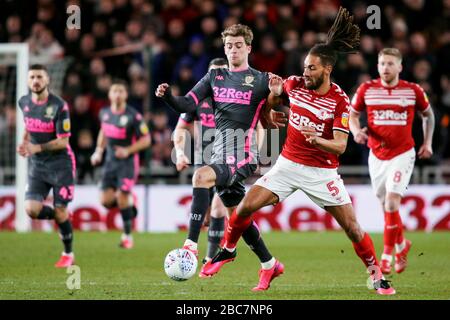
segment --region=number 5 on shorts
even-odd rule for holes
[[[327,187],[330,192],[332,196],[336,196],[339,192],[339,191],[338,187],[337,187],[333,185],[335,181],[330,181],[332,182],[327,183]]]

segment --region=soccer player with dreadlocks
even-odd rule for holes
[[[211,276],[218,272],[225,263],[233,261],[236,256],[236,245],[243,232],[253,225],[252,214],[262,207],[280,202],[298,190],[302,190],[310,199],[333,216],[344,230],[351,241],[357,254],[369,270],[379,271],[375,250],[370,236],[362,230],[356,219],[351,200],[337,171],[339,157],[346,149],[349,130],[348,125],[350,102],[344,91],[329,79],[339,53],[353,53],[359,44],[360,31],[346,9],[340,8],[334,24],[328,33],[326,43],[315,45],[309,52],[305,59],[303,77],[292,76],[285,80],[277,76],[272,77],[269,82],[270,95],[269,103],[276,105],[289,101],[290,107],[289,122],[286,141],[281,154],[273,168],[255,183],[231,215],[228,228],[225,233],[225,245],[214,258],[205,265],[203,272]],[[273,257],[260,269],[258,285],[252,291],[268,290],[272,280],[284,273],[284,265]],[[394,294],[395,290],[390,285],[382,276],[380,271],[371,276],[377,294],[387,295]]]

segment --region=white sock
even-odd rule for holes
[[[73,257],[74,256],[73,252],[67,253],[63,252],[62,255],[65,256],[69,256]]]
[[[390,262],[392,261],[392,255],[385,254],[383,253],[381,257],[381,260],[386,260]]]
[[[273,268],[276,262],[276,260],[273,256],[272,259],[266,262],[261,263],[262,269],[268,270],[269,269]]]
[[[404,249],[406,245],[406,243],[405,238],[402,243],[398,244],[395,244],[395,248],[397,253],[398,253],[404,250]]]
[[[192,241],[193,240],[187,239],[186,239],[183,246],[186,246],[193,250],[197,250],[197,243]]]
[[[233,252],[237,249],[235,248],[229,248],[225,246],[224,248],[228,251],[231,252]]]
[[[121,240],[123,241],[124,240],[130,240],[130,242],[133,238],[131,234],[129,235],[123,233],[121,236]]]

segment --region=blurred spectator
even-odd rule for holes
[[[304,24],[308,26],[308,28],[320,33],[327,33],[330,25],[332,24],[335,17],[339,8],[339,0],[316,0],[318,1],[313,1],[307,15],[307,20]]]
[[[174,84],[177,88],[175,89],[178,91],[178,95],[183,95],[187,94],[190,89],[193,88],[196,83],[196,82],[193,77],[192,68],[192,64],[187,61],[182,61],[180,67],[178,71],[178,74],[175,75]]]
[[[148,95],[147,97],[148,89],[148,85],[147,81],[143,78],[137,78],[132,82],[131,86],[130,95],[129,93],[128,103],[134,107],[139,113],[144,114],[144,112],[146,108],[144,108],[147,103]]]
[[[174,70],[175,76],[179,74],[179,70],[183,64],[184,65],[189,64],[192,70],[193,78],[196,82],[200,80],[207,72],[210,59],[209,55],[205,51],[203,43],[203,38],[198,35],[194,35],[191,39],[189,47],[189,53],[182,56],[179,61]]]
[[[160,16],[156,14],[155,9],[155,5],[151,0],[150,2],[146,1],[142,5],[136,4],[136,0],[132,0],[131,2],[134,10],[138,12],[140,16],[141,22],[146,29],[153,30],[157,35],[162,36],[164,31],[164,25],[163,21]]]
[[[131,20],[127,23],[126,27],[126,31],[128,38],[131,43],[141,41],[142,32],[142,25],[140,21],[136,20]]]
[[[301,47],[300,40],[300,36],[297,30],[293,29],[289,29],[284,34],[284,40],[282,44],[282,48],[286,53],[283,72],[279,75],[286,77],[292,75],[301,75],[303,72],[302,66],[305,55],[305,50]]]
[[[80,73],[74,72],[72,71],[67,74],[65,82],[65,85],[63,89],[63,96],[66,101],[71,105],[76,97],[81,94],[83,90],[81,78],[79,74]]]
[[[65,44],[64,42],[65,55],[68,56],[79,57],[80,53],[80,39],[81,33],[79,29],[70,29],[66,28],[65,31]]]
[[[111,47],[111,40],[108,33],[108,28],[107,24],[103,21],[102,20],[98,20],[93,22],[91,32],[95,39],[96,47],[97,50],[106,49]]]
[[[167,30],[167,35],[165,38],[168,44],[170,50],[174,65],[179,58],[187,51],[188,46],[188,42],[187,38],[185,34],[185,30],[183,22],[181,19],[174,19],[169,22]]]
[[[4,168],[6,167],[11,168],[15,166],[16,146],[16,109],[13,104],[8,104],[2,109],[4,110],[0,109],[0,168]]]
[[[8,42],[12,42],[12,38],[16,39],[14,42],[16,42],[18,38],[19,39],[21,39],[19,41],[23,39],[22,26],[21,18],[17,15],[13,15],[13,16],[8,17],[6,21],[6,31],[8,35]]]
[[[151,124],[150,129],[152,141],[151,152],[151,160],[152,166],[172,166],[173,164],[171,160],[171,153],[173,146],[171,137],[172,135],[172,130],[167,127],[168,123],[168,116],[164,111],[160,110],[161,111],[157,111],[151,115]]]
[[[90,163],[90,157],[95,148],[95,143],[99,128],[98,127],[98,120],[92,113],[90,109],[90,97],[84,93],[76,97],[71,112],[71,121],[72,125],[70,142],[76,156],[78,182],[82,183],[86,177],[90,175],[91,179],[93,178],[93,169]]]
[[[284,61],[285,56],[283,52],[277,45],[275,38],[269,34],[265,34],[261,39],[260,45],[260,49],[251,55],[252,66],[257,69],[264,71],[271,72],[278,74],[281,72]]]
[[[35,33],[28,41],[30,45],[30,64],[41,64],[46,65],[54,62],[57,60],[62,58],[64,53],[64,49],[53,36],[53,32],[41,25],[35,24],[36,28]]]
[[[203,43],[205,47],[205,51],[209,53],[212,56],[220,56],[223,52],[223,43],[220,34],[218,21],[213,17],[209,16],[203,18],[200,22],[200,30],[204,37]]]
[[[160,15],[167,26],[171,20],[176,19],[180,19],[183,25],[189,26],[190,23],[198,16],[198,12],[196,11],[194,7],[188,6],[185,0],[166,0],[162,2],[162,10],[160,13]]]

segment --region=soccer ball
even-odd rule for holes
[[[196,272],[197,267],[198,263],[196,256],[191,251],[184,249],[174,249],[168,253],[165,259],[164,264],[164,270],[168,277],[176,281],[183,281],[187,280],[193,276]]]

